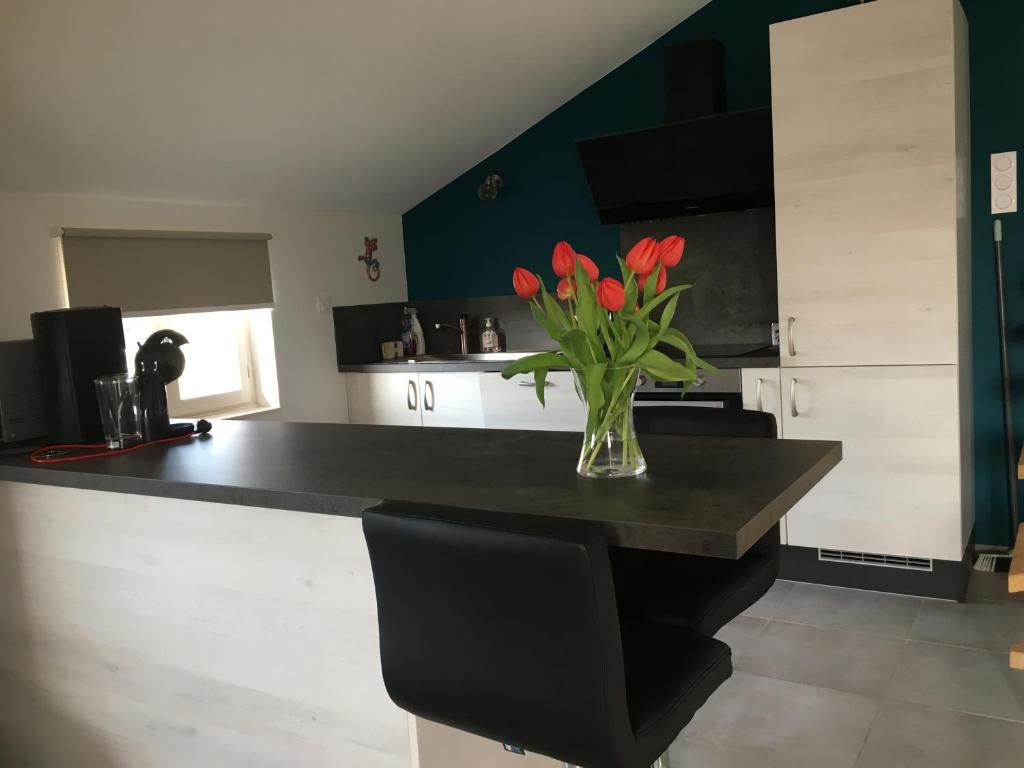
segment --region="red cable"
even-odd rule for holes
[[[86,449],[105,448],[106,443],[80,444],[60,444],[42,447],[35,450],[30,454],[30,460],[35,463],[46,464],[71,462],[112,456],[130,453],[151,446],[166,443],[178,442],[193,438],[194,432],[193,433],[143,442],[126,448],[110,450],[96,451],[89,453],[55,457],[43,457],[42,454],[58,450],[71,449]]]

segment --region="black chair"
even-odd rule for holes
[[[613,547],[610,552],[620,613],[692,629],[711,637],[723,626],[752,605],[768,591],[778,577],[780,550],[779,528],[777,524],[738,560],[733,560]],[[638,433],[717,437],[777,438],[776,422],[772,414],[748,410],[669,406],[643,406],[634,409],[634,419]]]
[[[685,629],[637,619],[620,625],[605,542],[585,524],[534,517],[386,502],[363,513],[363,528],[370,554],[377,598],[383,676],[390,697],[400,707],[417,716],[586,768],[642,768],[655,762],[711,694],[731,673],[730,650],[724,644]]]

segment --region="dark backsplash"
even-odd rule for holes
[[[778,321],[774,216],[773,207],[743,211],[622,225],[620,231],[622,255],[643,236],[663,237],[676,233],[688,238],[682,263],[670,272],[670,284],[692,283],[694,288],[682,293],[672,325],[682,329],[699,349],[734,345],[767,346],[770,342],[770,323]],[[526,302],[513,295],[335,307],[334,318],[338,364],[358,365],[381,361],[381,342],[400,339],[402,310],[405,305],[417,308],[429,354],[459,353],[459,334],[449,329],[435,330],[436,321],[456,326],[460,313],[470,315],[470,352],[479,352],[481,319],[490,315],[499,318],[509,351],[530,351],[552,349],[555,345],[533,319]],[[545,274],[550,288],[556,280]]]
[[[673,325],[682,329],[697,347],[739,344],[770,344],[770,323],[778,321],[774,207],[620,225],[620,245],[622,256],[641,238],[651,236],[660,239],[676,233],[686,238],[686,248],[682,263],[669,273],[669,285],[692,284],[693,288],[681,294]]]
[[[555,345],[533,319],[526,302],[513,295],[478,298],[452,299],[339,307],[334,307],[334,318],[338,364],[363,364],[381,361],[380,342],[400,339],[402,311],[404,306],[416,307],[424,333],[427,351],[430,355],[460,352],[458,333],[449,329],[436,330],[434,324],[439,322],[457,326],[460,313],[470,315],[470,352],[478,352],[480,345],[480,326],[484,317],[497,317],[504,332],[508,349],[512,351],[528,351],[552,349]]]

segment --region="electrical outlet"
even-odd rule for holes
[[[1016,213],[1018,209],[1017,198],[1017,151],[992,154],[991,159],[991,202],[992,214]]]

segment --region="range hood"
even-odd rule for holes
[[[721,114],[644,130],[577,142],[577,147],[600,219],[605,225],[769,206],[774,204],[771,116],[769,107],[747,111]]]
[[[718,112],[725,101],[720,48],[709,41],[699,41],[680,50],[670,50],[667,62],[669,87],[667,115],[673,122],[653,128],[578,141],[577,148],[599,216],[604,225],[772,206],[774,202],[771,111],[769,107],[737,112]],[[678,119],[683,114],[693,119]]]

